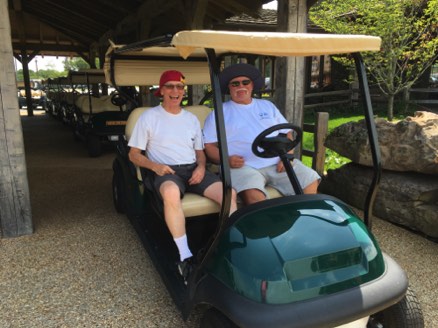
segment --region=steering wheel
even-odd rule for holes
[[[280,157],[288,152],[297,146],[301,142],[302,136],[302,129],[299,127],[289,123],[284,123],[275,125],[261,132],[255,139],[252,144],[252,150],[255,155],[259,157],[266,158]],[[270,133],[283,129],[290,129],[296,132],[295,140],[288,139],[287,134],[281,133],[274,137],[267,137]],[[264,149],[260,152],[259,148]]]
[[[121,107],[126,104],[126,99],[125,99],[118,93],[114,93],[111,97],[111,103],[116,106]]]

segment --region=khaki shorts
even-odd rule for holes
[[[249,166],[245,166],[235,169],[231,169],[231,179],[233,188],[239,193],[242,191],[250,189],[258,189],[264,193],[268,198],[268,195],[265,186],[270,186],[278,190],[282,194],[286,196],[289,195],[295,195],[295,192],[289,179],[286,172],[277,172],[276,165],[272,165],[261,169],[256,169]],[[312,169],[304,165],[301,161],[294,159],[293,164],[293,168],[300,184],[303,189],[315,181],[320,180],[320,176]]]

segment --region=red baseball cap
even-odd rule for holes
[[[154,94],[155,96],[160,97],[161,95],[160,91],[164,84],[165,84],[170,81],[179,81],[184,84],[185,84],[185,79],[184,75],[180,72],[176,70],[169,70],[162,73],[159,83],[159,88]]]

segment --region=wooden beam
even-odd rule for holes
[[[33,116],[33,109],[31,92],[30,83],[30,76],[28,67],[29,61],[30,61],[28,56],[24,50],[22,50],[21,56],[22,60],[21,61],[23,69],[23,75],[25,87],[25,91],[26,101],[28,116]]]
[[[276,62],[276,78],[275,82],[276,90],[274,97],[277,106],[285,116],[287,120],[299,126],[303,125],[304,96],[305,92],[305,61],[304,57],[290,57],[286,58],[279,58]],[[307,22],[307,13],[306,0],[278,0],[278,30],[281,32],[306,32]],[[300,149],[296,149],[295,154],[299,159],[301,155]]]
[[[202,29],[204,26],[204,20],[206,15],[207,7],[209,0],[192,0],[185,3],[184,10],[184,16],[186,17],[187,25],[186,23],[187,28],[192,29]]]
[[[17,89],[12,52],[10,23],[9,19],[8,4],[8,0],[0,0],[0,64],[0,108],[0,228],[2,237],[14,237],[27,234],[31,234],[33,230],[29,190],[24,152],[24,147],[23,136],[17,99]]]
[[[82,45],[57,44],[40,44],[26,43],[22,43],[14,42],[13,45],[13,49],[25,49],[26,51],[30,51],[34,52],[37,51],[41,52],[42,51],[51,51],[56,52],[54,51],[67,52],[87,52],[88,50],[86,46]]]
[[[253,17],[260,17],[258,10],[254,10],[253,8],[246,6],[239,1],[231,0],[210,0],[211,2],[225,10],[236,15],[242,13],[244,13]]]

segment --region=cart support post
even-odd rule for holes
[[[364,220],[367,227],[371,230],[372,228],[372,224],[371,219],[373,206],[381,176],[381,155],[378,141],[377,130],[374,119],[371,100],[366,73],[365,65],[361,56],[359,53],[354,53],[353,55],[359,80],[361,96],[363,97],[365,120],[367,127],[371,152],[373,163],[374,175],[369,189],[366,198],[364,206]]]

